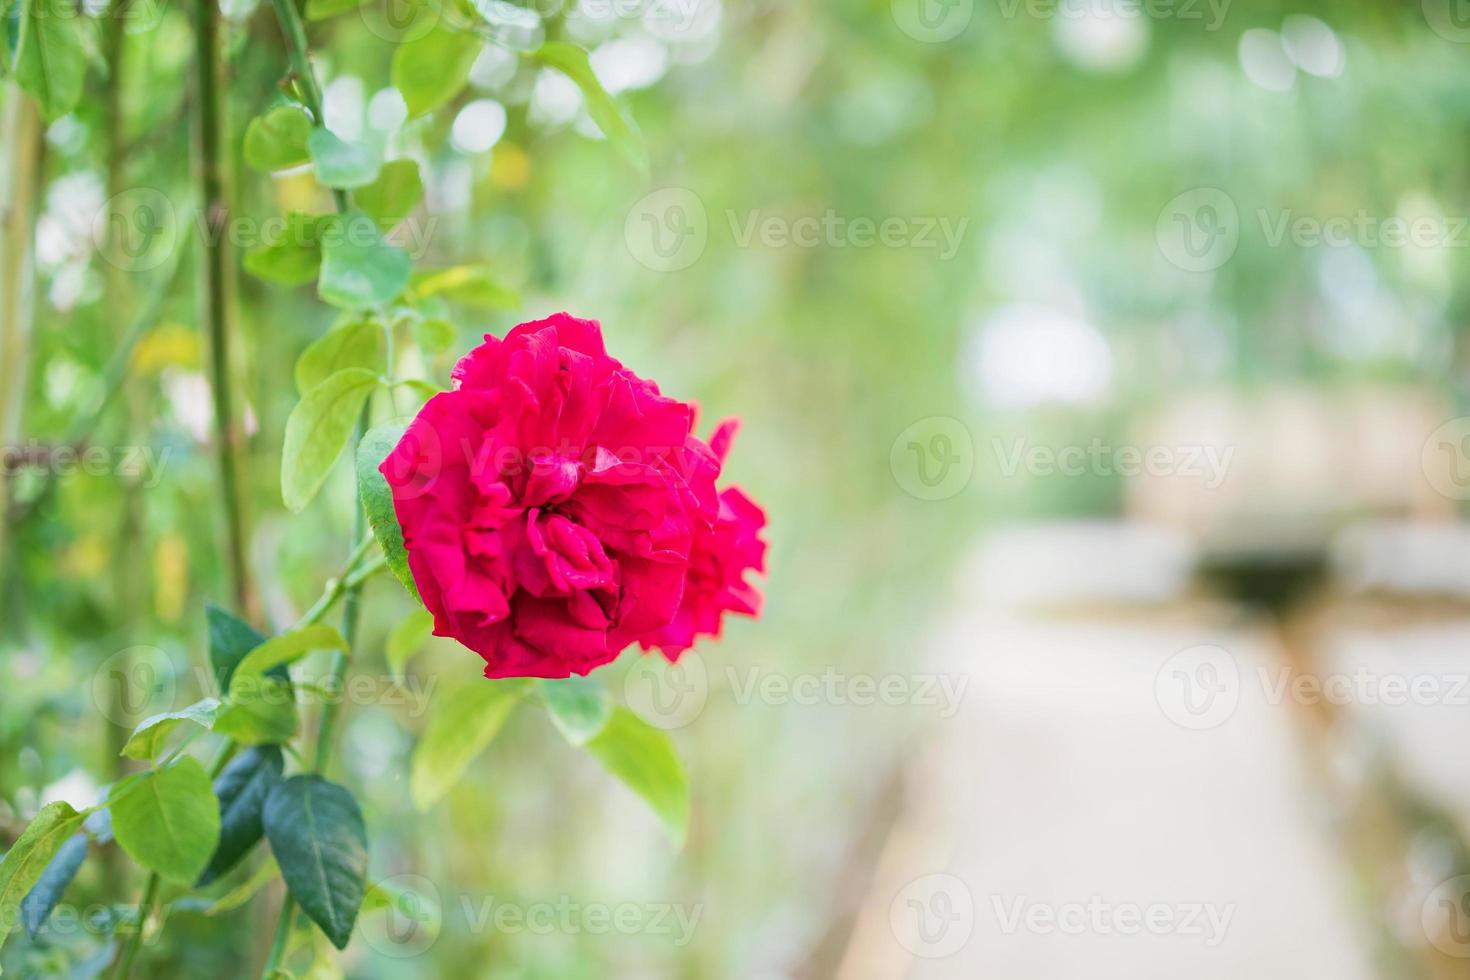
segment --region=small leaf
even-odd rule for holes
[[[122,756],[142,760],[151,760],[160,753],[169,736],[181,722],[188,721],[207,729],[211,728],[222,704],[216,698],[206,698],[180,710],[157,714],[140,722],[121,751]]]
[[[278,233],[265,236],[266,240],[246,253],[244,263],[246,270],[260,279],[285,285],[302,285],[315,281],[319,275],[323,256],[322,239],[327,230],[334,226],[335,216],[294,213],[288,217]]]
[[[88,840],[85,833],[77,833],[65,841],[53,857],[22,902],[20,909],[23,923],[28,935],[34,939],[62,897],[84,862],[88,852]]]
[[[374,182],[354,192],[353,199],[355,205],[378,222],[380,229],[386,232],[399,224],[416,208],[423,198],[424,189],[417,162],[411,159],[399,159],[385,164]]]
[[[23,900],[34,888],[59,850],[81,826],[84,817],[66,802],[55,802],[43,807],[0,861],[0,934],[0,946],[3,946]]]
[[[408,561],[401,528],[396,515],[391,490],[378,468],[404,435],[404,426],[386,422],[369,430],[359,443],[355,461],[360,497],[370,528],[383,551],[389,568],[414,598],[421,601]]]
[[[512,309],[520,306],[521,300],[517,292],[496,281],[487,267],[478,265],[464,265],[434,270],[425,270],[414,275],[411,290],[413,298],[420,299],[441,295],[467,306],[485,310]]]
[[[362,5],[367,0],[307,0],[306,9],[306,15],[309,20],[316,21],[330,18],[355,9]]]
[[[412,261],[406,250],[383,241],[375,220],[358,212],[336,220],[332,229],[324,238],[323,256],[318,285],[318,293],[324,301],[341,308],[354,309],[380,306],[389,302],[408,285]]]
[[[196,883],[196,887],[203,887],[233,868],[260,839],[263,833],[263,809],[266,798],[282,777],[284,762],[281,751],[276,745],[249,747],[235,757],[214,782],[214,792],[219,801],[221,819],[219,843],[206,868]]]
[[[593,70],[587,52],[581,48],[564,42],[547,42],[529,56],[567,75],[581,90],[589,116],[616,149],[645,176],[649,170],[647,151],[640,133],[631,116],[626,113],[605,89]]]
[[[232,679],[230,696],[215,721],[214,731],[244,745],[281,744],[287,742],[296,734],[299,723],[291,681],[270,674]]]
[[[386,644],[385,657],[391,673],[395,680],[401,681],[404,675],[404,669],[409,659],[420,649],[430,636],[434,623],[433,616],[427,610],[417,609],[407,615],[390,633]]]
[[[272,172],[301,166],[311,161],[307,143],[313,127],[311,118],[304,108],[296,105],[278,105],[252,120],[247,127],[244,138],[244,159],[248,166],[263,172]]]
[[[345,949],[363,901],[366,884],[367,861],[366,834],[361,811],[349,791],[316,775],[297,775],[276,785],[265,802],[264,829],[291,895],[338,949]]]
[[[441,21],[426,33],[400,44],[394,52],[390,71],[392,84],[402,93],[411,117],[421,116],[447,103],[465,87],[472,67],[484,46],[484,41],[474,33],[451,30]]]
[[[576,675],[563,679],[540,679],[537,685],[553,722],[571,744],[581,746],[602,731],[612,714],[612,702],[602,684],[590,678]]]
[[[379,382],[378,374],[361,368],[348,368],[329,376],[305,395],[288,417],[284,441],[281,476],[282,496],[288,511],[299,512],[311,501],[325,480],[333,464],[348,441],[355,423],[367,399]]]
[[[456,689],[431,714],[423,736],[414,751],[411,763],[411,794],[418,811],[425,812],[457,784],[472,761],[494,740],[516,706],[525,690],[524,682],[479,680]]]
[[[323,624],[313,624],[283,634],[265,642],[253,650],[239,663],[231,682],[230,693],[233,698],[237,689],[276,668],[285,666],[316,650],[328,649],[346,651],[349,646],[336,628]]]
[[[136,782],[118,783],[111,793],[114,838],[136,862],[172,881],[187,885],[194,883],[207,865],[220,837],[220,811],[207,774],[198,760],[186,755],[170,766],[142,774]]]
[[[677,847],[682,847],[687,828],[689,808],[689,794],[686,774],[671,740],[665,732],[649,725],[628,709],[619,706],[615,708],[603,731],[584,746],[608,770],[647,802],[662,822]]]
[[[317,127],[311,131],[307,143],[311,159],[315,163],[317,180],[328,187],[338,189],[351,189],[370,185],[377,177],[382,164],[372,150],[362,144],[345,141],[324,127]]]
[[[76,107],[82,95],[86,64],[84,48],[79,30],[80,14],[68,0],[22,0],[19,19],[20,47],[14,54],[13,69],[15,81],[36,99],[42,116],[48,122],[56,120]],[[9,28],[10,24],[0,24],[0,28]]]
[[[360,367],[381,375],[387,372],[385,332],[380,323],[374,318],[358,318],[336,327],[308,346],[297,360],[295,368],[295,381],[299,393],[304,394],[333,373],[348,367]]]
[[[227,691],[232,676],[239,663],[247,654],[265,641],[265,637],[243,620],[213,603],[206,603],[206,610],[210,663],[221,691]]]

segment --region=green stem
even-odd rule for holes
[[[288,890],[283,898],[278,921],[269,955],[261,975],[262,980],[269,980],[278,970],[285,952],[288,941],[295,909],[294,901]]]
[[[155,873],[149,876],[135,931],[130,937],[122,957],[119,961],[113,975],[114,980],[126,980],[139,951],[145,926],[157,900],[160,881],[159,875]]]
[[[322,90],[310,63],[305,27],[294,0],[273,0],[278,20],[287,43],[293,72],[299,85],[303,99],[317,126],[325,126]],[[350,207],[347,193],[340,189],[332,189],[337,211],[346,213]]]

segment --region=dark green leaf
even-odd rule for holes
[[[383,551],[389,568],[415,599],[420,599],[408,562],[401,529],[394,508],[391,490],[378,467],[402,438],[406,429],[400,425],[388,423],[370,429],[359,443],[355,461],[360,497],[370,528]]]
[[[276,745],[249,747],[235,757],[214,782],[214,792],[220,803],[221,823],[219,843],[205,870],[197,882],[197,887],[203,887],[233,868],[260,839],[263,833],[263,807],[268,795],[281,778],[285,764],[281,751]]]
[[[25,929],[30,937],[34,938],[62,897],[84,862],[88,849],[88,837],[83,833],[77,833],[65,841],[21,903],[21,915]]]
[[[361,368],[348,368],[331,375],[305,395],[288,418],[284,441],[281,476],[282,497],[289,511],[298,512],[308,504],[318,491],[349,438],[362,407],[379,381],[379,375]]]
[[[232,676],[239,663],[251,651],[265,641],[265,637],[243,620],[213,603],[206,603],[206,615],[208,634],[210,663],[221,691],[227,691]]]
[[[268,796],[264,810],[264,830],[293,898],[339,950],[348,944],[366,889],[367,843],[362,813],[349,791],[316,775],[298,775],[277,784]]]
[[[602,732],[584,746],[607,769],[647,802],[661,820],[677,847],[682,846],[688,823],[689,801],[687,778],[681,762],[667,733],[649,725],[627,709],[620,706],[615,708]]]
[[[246,128],[244,140],[244,158],[248,166],[261,171],[270,172],[301,166],[312,160],[306,144],[313,128],[310,116],[302,107],[294,105],[279,105],[252,120]]]
[[[187,885],[194,883],[205,868],[220,838],[220,811],[207,774],[198,761],[186,755],[167,767],[141,774],[136,781],[125,781],[114,786],[109,803],[113,816],[113,832],[118,843],[138,863],[172,881]]]

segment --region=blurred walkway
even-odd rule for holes
[[[1209,610],[1138,604],[1177,591],[1186,564],[1157,540],[1085,540],[1065,550],[1065,576],[1027,576],[1070,602],[1116,599],[1111,612],[1025,615],[1012,577],[1000,602],[982,557],[947,628],[943,669],[970,677],[960,714],[937,723],[838,975],[842,980],[1094,978],[1225,980],[1371,977],[1370,937],[1334,839],[1326,795],[1308,767],[1300,719],[1272,687],[1287,675],[1270,637]]]

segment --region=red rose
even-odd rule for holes
[[[744,581],[747,571],[764,572],[765,543],[758,536],[766,524],[766,513],[739,488],[732,486],[719,493],[720,511],[714,526],[697,529],[692,549],[690,567],[680,607],[671,624],[639,641],[644,650],[656,647],[673,662],[702,635],[719,637],[724,613],[728,611],[751,616],[758,616],[764,599],[758,589]],[[732,419],[718,426],[709,443],[722,464],[725,459],[738,424]]]
[[[693,408],[666,395],[606,354],[599,323],[559,314],[513,328],[503,340],[488,336],[453,369],[454,389],[431,397],[380,468],[391,488],[412,574],[440,636],[454,637],[486,659],[485,676],[563,677],[585,673],[613,659],[628,645],[668,627],[680,609],[697,544],[715,532],[724,503],[714,488],[722,459],[692,432]]]

